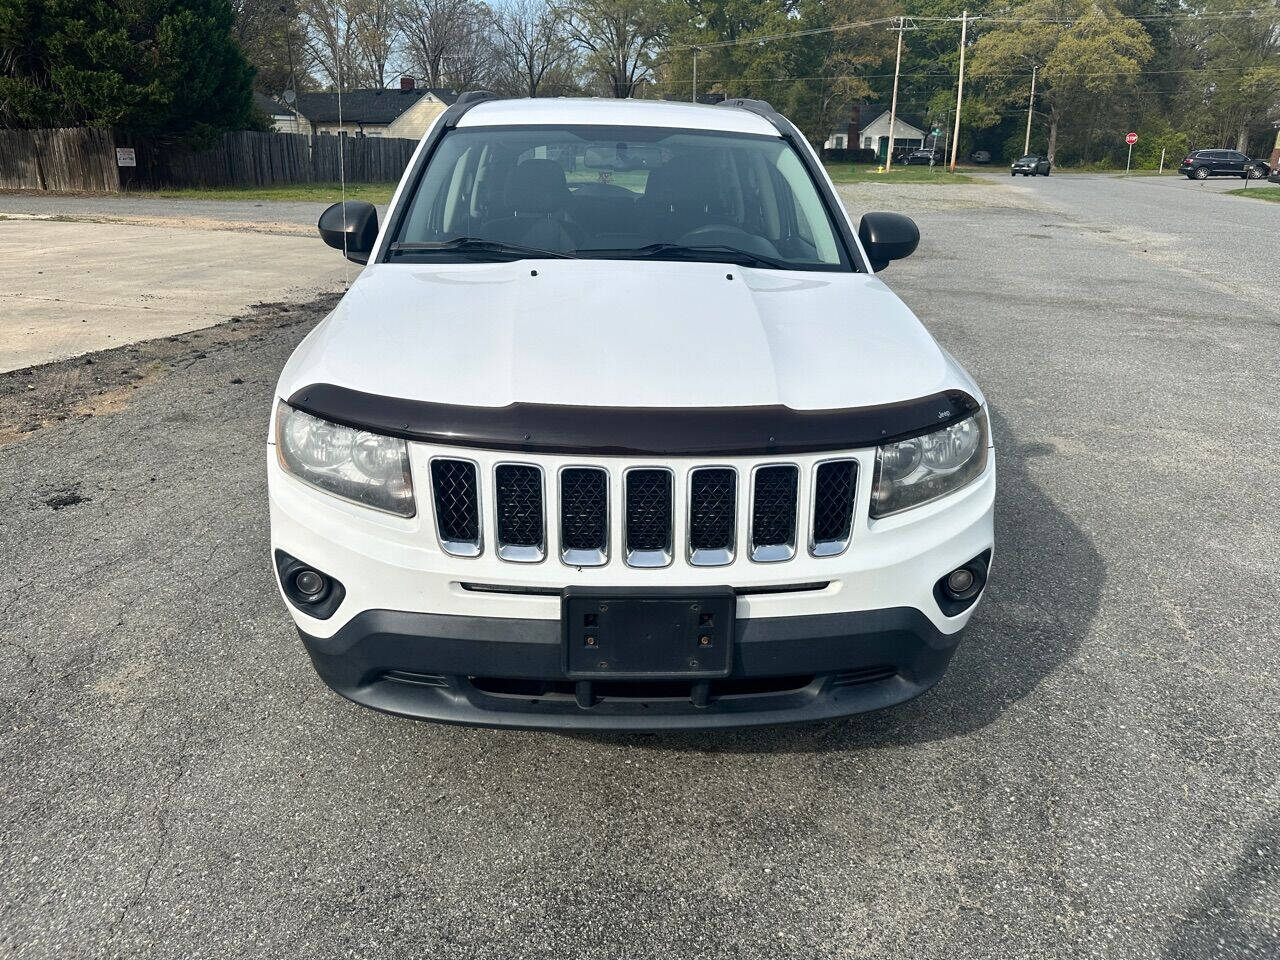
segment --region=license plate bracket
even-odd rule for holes
[[[684,590],[632,591],[568,587],[562,594],[562,627],[565,675],[571,679],[692,679],[725,677],[731,672],[735,623],[736,595],[728,586]]]

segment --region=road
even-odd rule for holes
[[[303,233],[314,238],[317,215],[324,205],[310,202],[292,202],[179,198],[164,198],[141,195],[78,195],[0,192],[0,216],[19,214],[72,217],[92,217],[130,221],[162,220],[168,222],[194,221],[203,223],[234,224],[244,229],[254,229],[293,234]]]
[[[1271,958],[1280,953],[1280,725],[1276,465],[1280,458],[1270,386],[1280,380],[1280,267],[1265,247],[1246,259],[1243,240],[1274,238],[1280,208],[1188,184],[1064,176],[963,189],[862,186],[841,191],[853,209],[902,208],[921,223],[922,249],[883,275],[982,383],[992,404],[1001,482],[994,581],[948,676],[931,693],[892,711],[816,726],[714,734],[597,736],[492,731],[421,724],[364,711],[330,694],[312,673],[273,587],[267,557],[263,439],[277,370],[323,306],[256,335],[171,354],[113,412],[48,423],[2,449],[0,488],[0,953],[17,958],[74,957],[863,958]],[[3,383],[40,393],[41,377],[13,373]]]

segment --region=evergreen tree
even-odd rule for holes
[[[232,38],[232,12],[225,0],[0,0],[0,125],[27,127],[108,126],[181,135],[198,141],[223,130],[247,128],[251,123],[253,71]]]

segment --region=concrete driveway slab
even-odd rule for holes
[[[357,268],[322,246],[318,238],[213,230],[51,220],[0,218],[0,261],[5,263],[5,282],[0,291],[0,373],[137,341],[181,333],[220,323],[262,301],[305,300],[338,288]]]

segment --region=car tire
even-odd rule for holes
[[[1264,170],[1260,167],[1255,165],[1248,168],[1244,179],[1252,179],[1256,180],[1261,179],[1265,176]]]
[[[1192,175],[1196,180],[1206,180],[1209,176],[1210,173],[1207,167],[1200,166],[1194,169]]]

